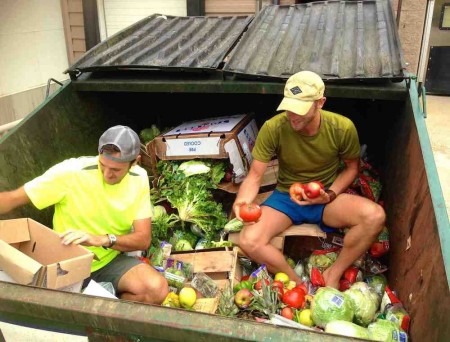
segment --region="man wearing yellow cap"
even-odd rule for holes
[[[276,155],[279,163],[279,171],[276,189],[262,205],[262,216],[258,222],[246,226],[240,233],[240,247],[253,261],[266,265],[271,273],[283,272],[289,275],[290,279],[300,283],[300,279],[286,261],[282,253],[268,242],[293,224],[312,223],[318,224],[323,231],[330,232],[338,228],[351,228],[345,235],[343,247],[335,263],[323,273],[326,286],[338,288],[340,279],[344,271],[368,249],[381,231],[384,224],[385,214],[381,206],[365,198],[344,193],[358,175],[360,147],[356,129],[351,120],[343,116],[322,109],[326,100],[324,96],[325,85],[320,76],[310,71],[302,71],[293,75],[287,80],[284,91],[284,97],[277,110],[283,112],[266,121],[259,132],[252,154],[254,159],[248,175],[241,186],[233,206],[233,210],[238,218],[240,205],[253,202],[258,193],[263,176],[271,159]],[[326,190],[321,190],[319,197],[309,199],[302,188],[302,201],[290,198],[289,189],[294,182],[305,184],[311,181],[319,181],[325,185]],[[345,169],[338,174],[338,168],[341,161],[345,164]]]

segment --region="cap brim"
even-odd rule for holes
[[[288,111],[292,112],[298,115],[305,115],[313,105],[314,101],[304,101],[296,99],[284,97],[277,109],[277,111],[282,111],[280,110]]]

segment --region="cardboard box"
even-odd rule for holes
[[[230,162],[233,166],[233,170],[235,175],[235,182],[240,183],[246,176],[252,160],[251,152],[254,146],[258,132],[258,128],[255,120],[248,114],[240,114],[230,116],[220,117],[183,123],[170,131],[159,136],[147,144],[147,153],[155,159],[151,163],[156,164],[156,158],[163,160],[187,160],[199,158],[207,159],[212,158],[222,159],[229,158]]]
[[[224,288],[228,283],[233,287],[242,278],[242,268],[239,263],[237,247],[229,248],[225,247],[223,248],[208,249],[183,252],[173,252],[170,257],[176,260],[189,263],[193,265],[193,274],[203,272],[215,281],[218,286],[219,290]]]
[[[38,286],[53,289],[60,289],[78,283],[90,276],[91,265],[94,255],[84,247],[77,245],[62,245],[59,235],[51,229],[29,218],[7,220],[0,220],[0,269],[7,273],[14,281],[20,284]]]

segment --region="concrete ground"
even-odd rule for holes
[[[450,97],[438,96],[427,96],[427,116],[426,123],[439,176],[441,186],[444,196],[448,213],[450,213],[450,112]],[[88,341],[87,337],[57,333],[47,331],[28,328],[0,322],[0,329],[6,342],[31,342],[46,342],[50,341],[57,342],[84,342]],[[0,342],[3,341],[0,334]]]

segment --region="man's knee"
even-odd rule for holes
[[[239,247],[246,253],[251,255],[252,253],[253,252],[257,250],[261,247],[262,243],[261,239],[256,236],[252,233],[250,233],[242,231],[239,238]]]
[[[146,302],[157,304],[161,304],[164,300],[169,292],[168,283],[166,279],[162,275],[158,274],[158,276],[151,279],[146,284],[146,288],[145,292],[146,298]]]
[[[375,203],[373,203],[364,210],[363,215],[363,220],[373,231],[376,234],[380,233],[385,223],[386,215],[384,209],[379,205]]]

